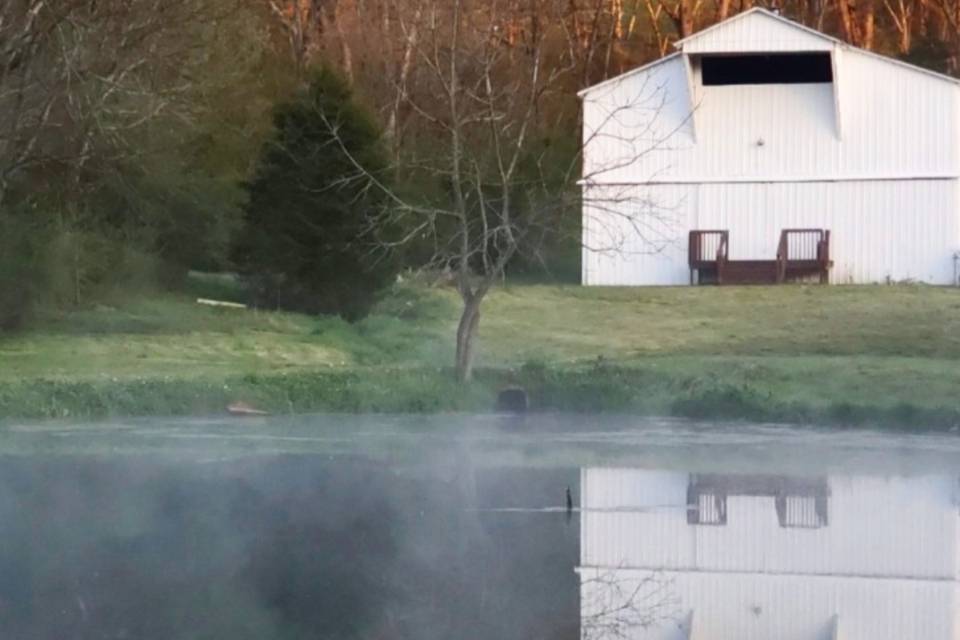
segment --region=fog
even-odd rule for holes
[[[525,638],[675,638],[692,621],[721,620],[708,610],[736,579],[744,599],[768,592],[749,575],[775,573],[793,576],[778,592],[798,597],[749,605],[771,613],[743,615],[739,636],[713,634],[707,637],[792,637],[771,621],[811,618],[816,631],[841,615],[850,638],[859,638],[856,619],[875,616],[886,591],[860,603],[846,593],[842,578],[829,604],[808,596],[817,576],[850,574],[884,587],[893,577],[922,592],[933,579],[954,589],[956,548],[939,544],[938,530],[957,539],[956,472],[960,451],[947,437],[858,432],[825,439],[816,431],[743,425],[703,425],[555,416],[508,420],[484,418],[372,419],[314,416],[291,422],[214,424],[204,422],[5,426],[0,484],[0,638],[16,640],[78,639]],[[954,637],[952,604],[933,596],[923,598],[927,637]],[[691,495],[723,496],[724,527],[691,518]],[[823,517],[791,516],[787,505],[810,495]],[[658,588],[642,605],[632,584],[640,578]],[[614,593],[629,594],[627,606],[610,605]],[[752,609],[742,602],[728,602],[725,611]],[[780,616],[769,610],[787,604],[794,608]],[[564,495],[569,486],[573,508],[567,514]],[[71,435],[84,433],[82,452]],[[792,517],[812,526],[792,529]]]

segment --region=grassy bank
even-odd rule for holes
[[[0,417],[41,417],[217,413],[232,401],[243,400],[274,412],[335,411],[446,411],[490,409],[498,389],[513,383],[529,388],[534,406],[541,409],[629,411],[668,415],[951,428],[960,422],[960,291],[916,286],[657,289],[588,289],[576,287],[514,286],[496,291],[485,308],[479,344],[479,369],[476,382],[465,388],[452,383],[448,368],[458,305],[451,291],[405,285],[385,297],[375,314],[355,326],[336,319],[202,307],[185,296],[169,295],[130,300],[46,320],[40,329],[0,339]]]

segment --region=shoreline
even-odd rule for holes
[[[241,401],[276,416],[323,412],[357,414],[427,414],[489,412],[495,409],[497,391],[509,386],[521,387],[529,394],[530,412],[562,412],[588,414],[621,413],[635,416],[815,425],[837,428],[893,428],[919,432],[939,432],[960,430],[960,406],[934,394],[921,398],[916,392],[890,393],[883,404],[865,399],[859,402],[846,389],[852,385],[897,385],[897,380],[884,380],[883,372],[858,380],[842,379],[825,357],[821,369],[796,373],[794,363],[778,363],[773,359],[690,358],[688,363],[669,358],[626,364],[603,363],[479,368],[471,384],[457,385],[449,369],[422,367],[376,367],[341,370],[333,369],[202,377],[156,376],[114,378],[0,380],[0,420],[88,419],[225,415],[228,404]],[[837,375],[834,397],[824,396],[824,378]]]

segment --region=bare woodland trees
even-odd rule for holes
[[[0,4],[0,218],[7,227],[17,226],[35,249],[25,270],[43,283],[34,285],[51,305],[76,305],[85,298],[80,293],[121,272],[127,256],[137,253],[149,260],[173,262],[207,252],[215,241],[225,245],[226,230],[218,227],[235,198],[225,178],[220,184],[196,169],[196,160],[205,150],[193,142],[200,136],[200,122],[209,122],[214,99],[236,86],[235,70],[247,63],[249,47],[238,52],[235,43],[224,44],[220,29],[229,22],[234,33],[244,33],[240,0],[12,0]],[[224,138],[227,118],[219,113],[217,137]],[[170,273],[186,268],[179,261]]]
[[[53,162],[62,170],[79,171],[96,156],[95,145],[109,146],[113,153],[120,153],[131,132],[153,121],[159,115],[185,106],[182,97],[192,88],[183,63],[184,56],[198,45],[188,37],[200,35],[195,25],[216,19],[211,6],[188,0],[109,0],[93,3],[80,0],[11,0],[0,5],[0,198],[15,174]]]
[[[496,11],[504,26],[504,42],[510,42],[527,27],[530,13],[549,15],[554,25],[561,24],[571,37],[571,56],[576,59],[582,80],[594,81],[666,51],[671,42],[756,5],[768,7],[809,26],[835,34],[854,45],[893,54],[907,54],[916,41],[929,38],[950,38],[956,29],[958,6],[954,0],[675,0],[566,0],[559,4],[551,0],[516,0],[499,4]],[[298,41],[309,41],[313,51],[323,51],[328,60],[337,60],[347,75],[363,82],[361,67],[383,69],[373,58],[388,58],[394,73],[403,68],[404,39],[417,33],[401,27],[418,24],[424,4],[423,0],[259,0],[270,3],[293,34],[313,25],[313,36],[297,36]]]

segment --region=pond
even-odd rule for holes
[[[126,639],[136,640],[461,638],[466,639],[854,639],[955,638],[958,628],[960,438],[950,435],[831,431],[764,425],[689,423],[628,417],[544,416],[479,416],[391,417],[325,416],[231,421],[195,420],[84,424],[8,424],[0,429],[0,638],[7,640]]]

